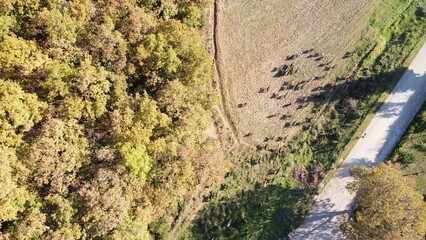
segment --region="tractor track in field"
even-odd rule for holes
[[[217,90],[220,94],[221,103],[222,103],[218,110],[219,116],[223,122],[224,125],[229,128],[231,132],[231,136],[236,144],[230,149],[232,149],[239,146],[245,143],[240,140],[237,129],[231,117],[230,111],[228,92],[226,88],[226,83],[227,79],[223,70],[224,61],[221,54],[221,48],[220,41],[221,33],[220,35],[221,9],[221,0],[215,0],[214,4],[213,17],[213,44],[214,60],[214,64],[217,74],[218,78],[217,85]]]

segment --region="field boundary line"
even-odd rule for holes
[[[238,147],[241,143],[237,129],[235,125],[232,120],[230,112],[228,92],[226,88],[226,75],[222,67],[224,61],[221,56],[220,35],[220,27],[221,17],[220,13],[221,0],[214,0],[213,23],[213,38],[214,64],[217,74],[218,78],[217,85],[217,89],[220,94],[221,102],[221,108],[220,108],[223,112],[219,111],[220,116],[231,131],[232,138],[234,139]]]

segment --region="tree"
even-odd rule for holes
[[[110,115],[111,126],[117,142],[124,142],[128,141],[148,145],[153,140],[165,135],[169,129],[172,120],[158,109],[157,102],[147,97],[136,96],[128,99],[127,105],[112,111]]]
[[[49,61],[44,67],[44,72],[42,77],[42,81],[38,82],[38,87],[40,88],[39,92],[43,93],[43,97],[47,99],[50,103],[59,97],[65,97],[70,95],[69,89],[71,80],[73,78],[74,72],[68,64],[57,61]]]
[[[15,229],[12,229],[11,236],[13,236],[12,240],[13,239],[41,239],[42,234],[48,229],[45,225],[46,215],[40,211],[40,203],[36,202],[33,199],[30,205],[22,215],[16,223]]]
[[[34,125],[41,120],[43,112],[47,108],[47,104],[39,101],[36,95],[24,92],[18,83],[8,80],[4,80],[0,79],[0,144],[3,144],[7,146],[14,146],[19,145],[24,133],[29,131]]]
[[[181,63],[181,61],[178,56],[176,49],[174,49],[172,43],[169,42],[166,34],[162,33],[156,34],[150,34],[145,37],[144,41],[145,45],[140,45],[137,49],[137,55],[136,59],[139,64],[142,68],[144,74],[148,75],[152,75],[150,82],[153,86],[165,84],[162,81],[167,78],[172,78]]]
[[[57,194],[53,194],[45,197],[45,205],[44,209],[47,213],[46,225],[48,225],[48,230],[45,239],[81,239],[82,232],[80,226],[78,225],[73,217],[74,217],[78,209],[73,207],[73,202]]]
[[[0,73],[5,77],[20,77],[29,75],[31,73],[36,69],[42,66],[46,62],[47,57],[40,52],[36,42],[32,40],[25,40],[19,37],[13,36],[5,36],[3,40],[0,43]]]
[[[103,23],[98,26],[94,25],[92,30],[91,28],[91,33],[87,35],[87,47],[92,53],[93,58],[99,62],[103,65],[107,71],[121,72],[126,65],[127,59],[126,60],[127,42],[123,38],[122,34],[119,31],[115,30],[116,27],[112,19],[108,16],[103,18]]]
[[[70,0],[2,0],[0,7],[0,239],[149,239],[154,237],[150,224],[161,219],[175,219],[183,202],[199,179],[208,176],[212,184],[224,174],[216,173],[218,161],[207,150],[208,143],[202,132],[211,122],[214,97],[209,81],[213,78],[213,67],[202,40],[202,32],[198,29],[202,24],[203,12],[212,0],[122,0],[118,1]],[[170,221],[163,228],[168,229]]]
[[[112,130],[117,142],[117,147],[122,159],[123,164],[134,174],[144,181],[152,166],[153,156],[156,157],[166,150],[166,146],[160,143],[164,142],[163,136],[166,132],[171,121],[166,115],[160,112],[155,101],[151,99],[137,96],[128,105],[114,111],[110,115]],[[153,141],[157,144],[152,144]]]
[[[22,212],[24,209],[24,205],[28,197],[28,193],[25,188],[23,188],[19,182],[19,178],[15,175],[19,174],[20,166],[15,153],[13,149],[8,148],[0,146],[0,185],[2,189],[0,192],[0,228],[2,223],[6,221],[16,220],[18,212]]]
[[[74,120],[63,121],[63,120],[51,118],[44,123],[39,134],[34,140],[27,151],[27,155],[25,161],[29,169],[32,169],[32,182],[36,188],[48,187],[49,192],[64,194],[68,193],[68,187],[73,181],[79,169],[88,162],[88,142],[83,133],[83,128]]]
[[[180,0],[182,1],[178,1],[179,11],[178,17],[186,24],[189,26],[194,27],[200,27],[204,25],[203,10],[204,9],[209,6],[212,2],[211,0],[195,0],[197,1],[189,0]]]
[[[65,100],[65,110],[69,118],[79,119],[79,115],[89,122],[94,120],[102,116],[107,111],[106,107],[108,99],[109,99],[110,83],[107,79],[107,71],[102,67],[96,67],[92,65],[90,59],[86,59],[80,63],[81,67],[77,68],[76,74],[73,78],[70,84],[70,90],[74,94],[71,96],[67,96]],[[80,114],[76,113],[79,109]]]
[[[62,14],[59,10],[55,9],[50,10],[44,9],[38,14],[37,24],[38,22],[38,28],[43,30],[41,32],[45,39],[42,44],[46,44],[48,47],[59,48],[67,48],[75,43],[77,39],[77,33],[76,33],[78,25],[77,25],[75,20],[67,14]]]
[[[349,189],[355,190],[356,194],[355,198],[356,204],[355,218],[344,224],[343,228],[348,237],[352,239],[419,239],[424,239],[426,232],[426,204],[423,200],[423,196],[415,188],[415,183],[411,178],[403,177],[401,172],[390,165],[383,163],[374,168],[370,169],[363,166],[351,169],[350,173],[355,179],[353,183],[349,185]]]
[[[0,41],[2,41],[6,35],[12,34],[10,33],[17,28],[17,23],[16,19],[12,16],[0,16]]]
[[[129,168],[130,172],[134,174],[143,180],[146,180],[146,177],[152,166],[151,159],[147,152],[145,145],[141,144],[133,144],[130,142],[125,142],[119,146],[119,151],[123,159],[123,164]]]
[[[93,238],[105,236],[109,235],[113,231],[123,226],[128,218],[131,211],[131,203],[134,196],[126,192],[125,191],[127,183],[123,181],[123,175],[118,174],[123,172],[122,169],[117,169],[113,170],[107,169],[99,169],[96,174],[95,178],[81,187],[78,192],[84,203],[85,207],[85,214],[81,219],[84,224],[83,225],[88,234]]]

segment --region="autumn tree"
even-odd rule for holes
[[[77,28],[79,27],[78,23],[68,12],[66,8],[64,8],[64,4],[58,4],[59,9],[55,8],[51,10],[45,8],[38,14],[36,19],[34,20],[37,31],[33,31],[38,34],[39,41],[48,51],[51,56],[56,59],[66,60],[68,58],[72,58],[75,53],[74,47],[77,40]]]
[[[142,208],[146,204],[140,199],[141,187],[139,184],[139,189],[131,186],[137,186],[138,181],[129,182],[127,178],[123,175],[124,171],[123,166],[119,166],[114,169],[101,168],[97,171],[94,179],[87,183],[79,189],[78,193],[81,198],[86,210],[84,215],[81,219],[85,229],[92,238],[112,235],[123,236],[127,235],[121,231],[127,228],[133,230],[126,233],[129,236],[147,236],[147,224],[150,219],[147,214],[143,214]],[[137,199],[141,200],[140,205],[137,209],[132,209],[132,202]],[[132,229],[135,225],[144,226],[146,229]],[[130,222],[135,219],[134,223]]]
[[[18,213],[24,211],[24,205],[29,197],[29,193],[23,186],[21,180],[23,179],[25,172],[22,165],[18,161],[15,151],[13,149],[4,147],[0,147],[0,185],[2,186],[2,190],[0,193],[0,228],[3,222],[9,221],[17,219]]]
[[[68,191],[68,186],[72,184],[78,171],[84,164],[88,163],[88,141],[82,132],[83,128],[74,120],[63,121],[63,120],[51,118],[44,123],[38,135],[31,143],[27,152],[25,163],[32,171],[31,176],[31,183],[38,188],[44,188],[53,193],[66,194]]]
[[[7,35],[0,43],[0,72],[2,75],[2,77],[12,78],[16,78],[24,76],[27,76],[35,70],[43,65],[47,59],[45,55],[40,52],[36,43],[34,40],[26,40],[20,37],[17,37],[13,35]]]
[[[0,79],[0,144],[7,146],[15,146],[19,145],[24,133],[29,131],[36,123],[40,121],[43,115],[43,111],[47,108],[47,104],[38,100],[38,95],[27,93],[23,90],[19,84],[13,81]]]
[[[79,210],[72,206],[76,204],[75,198],[70,198],[68,199],[58,194],[53,194],[48,196],[44,200],[44,205],[43,210],[48,213],[46,217],[46,224],[48,227],[47,231],[44,234],[44,238],[49,239],[79,239],[83,236],[81,227],[78,223],[77,219],[74,217]]]
[[[41,203],[37,201],[36,197],[27,199],[29,200],[25,210],[18,219],[14,223],[13,228],[9,229],[8,235],[10,239],[41,239],[43,234],[45,233],[48,228],[45,224],[46,218],[46,214],[41,211]]]
[[[351,169],[350,174],[356,180],[348,187],[355,191],[356,210],[354,219],[344,224],[343,226],[347,235],[352,239],[424,239],[426,232],[426,205],[421,194],[415,188],[414,180],[403,176],[401,172],[390,165],[383,163],[374,168],[370,169],[363,166]]]
[[[209,185],[225,173],[216,166],[223,157],[219,153],[216,140],[209,141],[202,131],[211,124],[212,111],[216,102],[209,82],[213,77],[212,63],[203,43],[200,28],[203,24],[204,13],[212,0],[107,0],[103,1],[83,0],[4,0],[0,6],[0,186],[0,238],[13,239],[151,239],[156,230],[148,225],[163,219],[176,219],[185,198],[203,177],[209,176]]]

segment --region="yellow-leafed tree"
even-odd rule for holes
[[[349,172],[356,180],[348,187],[356,192],[356,205],[355,218],[349,221],[343,225],[345,231],[350,239],[420,239],[424,239],[426,232],[426,204],[423,200],[423,196],[415,188],[415,183],[411,178],[403,176],[401,171],[390,165],[382,163],[376,167],[371,169],[364,167],[355,167]]]

